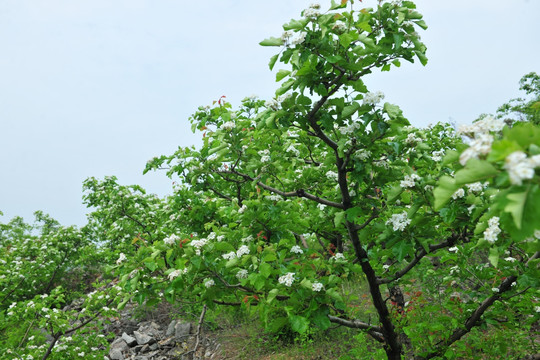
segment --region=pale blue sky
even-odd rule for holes
[[[188,117],[200,105],[206,105],[224,95],[234,103],[253,93],[268,99],[275,89],[274,76],[267,68],[268,59],[277,49],[259,47],[257,43],[268,36],[280,36],[282,25],[314,1],[294,0],[210,0],[206,1],[150,0],[0,0],[0,165],[0,210],[4,212],[3,222],[18,214],[30,220],[34,210],[43,210],[66,224],[84,224],[86,210],[81,202],[83,180],[90,176],[116,175],[123,184],[140,184],[151,192],[166,194],[171,182],[161,173],[141,175],[146,161],[154,156],[173,153],[178,146],[197,143],[197,138],[189,129]],[[518,78],[530,71],[540,72],[539,26],[540,1],[536,0],[418,0],[417,4],[430,28],[421,35],[428,48],[429,64],[424,68],[418,64],[408,65],[385,74],[375,74],[366,80],[372,91],[384,91],[387,100],[400,105],[409,119],[418,126],[451,118],[460,123],[471,122],[479,113],[495,111],[498,105],[518,95]],[[364,0],[363,4],[372,7],[374,0]],[[324,9],[330,2],[321,1]]]

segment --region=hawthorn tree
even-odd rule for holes
[[[261,45],[281,48],[269,63],[271,70],[279,63],[288,67],[277,71],[276,80],[281,83],[274,99],[245,98],[236,110],[222,97],[211,106],[202,107],[191,117],[192,129],[202,131],[202,148],[180,148],[175,154],[152,159],[145,170],[167,168],[170,178],[181,180],[173,195],[163,200],[156,230],[147,234],[153,241],[133,242],[131,256],[122,253],[117,261],[125,290],[141,301],[159,301],[160,296],[172,301],[194,297],[211,308],[220,305],[235,305],[258,310],[265,327],[276,332],[288,329],[301,334],[311,329],[325,330],[334,323],[360,330],[376,342],[368,348],[378,357],[453,358],[482,348],[482,325],[513,330],[517,346],[505,351],[506,338],[498,337],[496,352],[514,355],[537,351],[526,330],[538,319],[538,200],[539,129],[531,124],[507,126],[493,117],[484,117],[459,133],[469,140],[464,143],[449,125],[439,124],[426,129],[413,128],[397,105],[382,103],[383,93],[368,91],[363,79],[376,69],[387,71],[405,61],[426,63],[425,48],[416,30],[427,28],[412,1],[380,2],[376,8],[353,9],[352,2],[342,1],[323,13],[318,4],[304,10],[302,18],[284,25],[284,34],[261,41]],[[346,294],[342,289],[347,279],[364,279],[371,301],[358,308],[360,294]],[[127,234],[136,226],[149,227],[131,219]]]

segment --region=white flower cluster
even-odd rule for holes
[[[360,123],[356,122],[352,122],[351,124],[346,126],[340,127],[338,128],[339,132],[343,135],[347,135],[352,134],[361,127]]]
[[[386,226],[387,225],[391,224],[393,226],[393,230],[396,231],[403,231],[408,224],[410,224],[411,220],[407,218],[407,213],[405,210],[403,213],[397,214],[393,214],[391,218],[386,222]]]
[[[280,195],[276,194],[272,194],[265,197],[272,201],[282,201],[283,199]]]
[[[247,208],[247,206],[245,205],[241,205],[243,206],[238,209],[238,213],[240,214],[244,213]]]
[[[432,156],[431,157],[433,161],[437,162],[441,161],[443,156],[445,152],[444,149],[440,149],[442,150],[432,152]]]
[[[337,252],[332,258],[336,260],[345,260],[345,258],[343,254],[344,253]]]
[[[303,253],[303,250],[299,247],[301,246],[295,245],[291,248],[291,251],[292,253],[301,254]]]
[[[290,287],[294,281],[294,277],[295,273],[290,272],[285,275],[280,277],[279,276],[278,282],[288,287]]]
[[[257,153],[261,156],[261,160],[259,160],[263,163],[269,162],[270,160],[270,151],[267,149],[260,151]]]
[[[459,160],[462,165],[465,165],[469,159],[476,158],[480,155],[487,155],[491,150],[491,146],[494,140],[493,136],[488,133],[491,131],[500,131],[504,126],[504,122],[500,120],[496,120],[491,116],[487,116],[482,119],[470,125],[461,125],[457,133],[473,138],[469,145],[469,148],[462,152]]]
[[[302,33],[304,32],[301,33],[290,42],[294,45],[298,45],[301,44],[305,41],[306,33]]]
[[[499,227],[499,217],[492,217],[492,218],[488,220],[488,228],[484,231],[483,235],[485,240],[491,243],[494,243],[497,239],[498,235],[501,231]]]
[[[385,95],[380,91],[374,92],[376,93],[369,92],[364,95],[363,102],[364,105],[370,105],[374,106],[384,99]]]
[[[265,106],[275,111],[279,110],[279,104],[278,100],[274,99],[273,99],[265,102]]]
[[[250,253],[250,251],[247,245],[242,245],[237,251],[236,253],[237,257],[242,257],[245,253],[246,255]]]
[[[120,252],[119,257],[116,262],[118,265],[125,261],[127,258],[125,254]]]
[[[405,140],[405,142],[408,144],[413,144],[421,141],[421,138],[417,137],[416,134],[410,132]]]
[[[372,155],[370,151],[365,149],[360,149],[362,150],[357,151],[354,156],[359,160],[362,161],[369,159],[370,156]]]
[[[338,174],[336,172],[332,171],[329,171],[325,174],[326,176],[329,180],[337,181],[338,179]]]
[[[236,277],[239,279],[244,279],[248,277],[248,271],[244,269],[242,269],[237,272]]]
[[[282,37],[281,35],[281,40],[285,42],[286,42],[293,36],[293,32],[289,30],[290,31],[287,31],[283,32]]]
[[[178,269],[175,270],[170,273],[169,273],[168,277],[170,281],[171,281],[177,277],[182,274],[182,271]]]
[[[235,123],[233,121],[229,121],[224,123],[220,126],[221,129],[229,131],[235,128]]]
[[[480,182],[474,182],[476,183],[466,184],[466,186],[470,192],[481,192],[488,183],[483,184]]]
[[[215,283],[213,279],[209,279],[204,282],[205,287],[209,288],[215,285]]]
[[[308,18],[309,19],[316,19],[321,15],[319,10],[320,8],[320,4],[315,4],[317,3],[309,5],[309,8],[305,9],[303,13],[304,17]]]
[[[169,245],[173,245],[181,238],[174,234],[173,234],[168,237],[167,237],[163,240],[165,244]]]
[[[456,199],[464,197],[465,193],[464,189],[463,188],[459,188],[461,189],[456,190],[452,196],[452,199],[456,200]]]
[[[520,151],[515,151],[506,157],[504,168],[508,171],[511,183],[515,185],[521,185],[524,180],[533,178],[535,173],[535,168],[540,167],[540,155],[536,155],[529,158],[527,156],[524,152]]]
[[[222,255],[222,257],[226,260],[230,260],[236,258],[236,253],[233,251],[230,252]]]
[[[411,188],[415,186],[415,181],[421,179],[421,177],[416,174],[412,174],[410,175],[405,175],[404,180],[403,179],[400,183],[400,186],[403,188]]]
[[[206,245],[208,242],[208,240],[204,238],[200,239],[191,241],[191,245],[196,249],[195,251],[196,255],[200,255],[201,251],[200,251],[202,247]]]
[[[312,290],[316,292],[320,292],[323,288],[323,284],[319,282],[316,282],[312,284]]]
[[[300,154],[300,151],[299,150],[295,148],[293,144],[291,144],[286,150],[286,152],[290,152],[294,154],[297,158]]]

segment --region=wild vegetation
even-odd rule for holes
[[[359,4],[344,0],[332,3],[326,13],[316,3],[285,25],[283,34],[260,42],[279,49],[269,64],[280,84],[273,99],[245,98],[236,109],[222,97],[209,106],[200,107],[190,119],[193,131],[202,135],[203,144],[200,148],[180,147],[174,154],[149,160],[145,171],[165,171],[177,184],[171,195],[161,198],[147,193],[141,187],[120,185],[114,177],[84,181],[84,203],[93,209],[84,228],[64,227],[40,212],[31,226],[16,218],[0,227],[0,351],[6,359],[103,359],[107,346],[107,336],[86,336],[99,331],[103,323],[130,300],[150,306],[166,301],[220,313],[224,307],[238,308],[248,316],[255,316],[274,341],[308,343],[345,330],[349,344],[343,359],[519,359],[539,353],[540,176],[539,77],[531,72],[520,83],[530,99],[516,99],[501,107],[496,115],[486,115],[456,132],[452,125],[439,123],[424,129],[412,126],[397,105],[386,102],[380,89],[367,90],[364,80],[371,72],[397,70],[402,61],[426,63],[426,49],[417,32],[427,28],[413,1],[379,2],[376,8],[358,8]],[[82,303],[77,311],[64,307],[77,298]]]

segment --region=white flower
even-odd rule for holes
[[[368,104],[373,106],[378,104],[385,96],[381,91],[374,92],[376,93],[369,92],[364,95],[363,102],[364,105]]]
[[[280,195],[274,194],[272,194],[265,197],[269,199],[269,200],[276,201],[282,201],[283,199]]]
[[[499,227],[499,218],[497,217],[493,217],[488,220],[488,227],[483,233],[485,240],[491,243],[494,243],[497,239],[498,235],[501,231]]]
[[[452,199],[456,199],[464,197],[465,193],[463,188],[458,189],[452,196]]]
[[[244,213],[247,208],[246,205],[242,205],[242,207],[238,209],[238,213],[240,214]]]
[[[239,279],[244,279],[248,277],[248,271],[244,269],[242,269],[237,272],[236,277]]]
[[[227,260],[230,260],[236,258],[236,253],[233,251],[226,254],[223,254],[222,257]]]
[[[265,102],[265,105],[266,107],[276,111],[278,110],[280,105],[278,101],[276,99],[272,99]]]
[[[236,253],[237,257],[242,257],[245,253],[246,255],[250,253],[250,251],[247,245],[242,245],[237,251]]]
[[[421,141],[421,138],[418,138],[414,133],[410,133],[405,140],[406,143],[411,144],[416,143]]]
[[[493,136],[485,133],[480,133],[476,135],[475,139],[471,141],[469,148],[462,152],[459,159],[461,165],[465,166],[468,160],[474,158],[478,158],[479,155],[484,155],[488,154],[491,150],[491,146],[494,140]]]
[[[390,266],[389,264],[385,264],[381,267],[383,267],[383,269],[387,270],[388,268],[389,270]]]
[[[301,32],[297,37],[296,37],[292,40],[292,44],[294,45],[298,45],[303,43],[305,41],[306,33]]]
[[[124,253],[120,253],[119,257],[116,262],[118,265],[124,261],[128,259],[127,258],[125,254]]]
[[[291,248],[291,251],[292,253],[301,254],[303,253],[303,250],[299,247],[301,246],[295,245]]]
[[[533,178],[535,173],[534,171],[535,165],[534,161],[531,161],[524,152],[520,151],[516,151],[506,157],[504,168],[508,171],[511,183],[517,185],[521,185],[523,180],[529,179]]]
[[[410,224],[411,220],[407,218],[407,212],[405,211],[399,214],[393,214],[391,218],[386,222],[386,226],[387,225],[391,224],[393,226],[393,230],[396,231],[403,231],[408,224]]]
[[[540,312],[540,306],[535,306],[535,312]]]
[[[400,184],[401,187],[404,188],[410,187],[411,188],[415,186],[415,180],[417,180],[421,179],[421,177],[415,174],[411,174],[409,177],[409,175],[405,175],[404,180],[401,181]]]
[[[357,151],[354,156],[359,160],[362,161],[366,160],[371,156],[371,152],[368,150],[362,149],[358,151]]]
[[[235,123],[233,121],[229,121],[224,123],[220,126],[221,129],[229,131],[235,128]]]
[[[504,260],[511,262],[515,262],[516,260],[516,258],[512,257],[506,257]]]
[[[326,205],[324,204],[320,204],[320,202],[317,206],[317,208],[321,211],[323,211],[326,207]]]
[[[320,11],[319,11],[315,8],[310,7],[310,8],[304,10],[303,14],[304,16],[305,17],[309,19],[315,19],[319,17],[320,15]]]
[[[432,160],[437,162],[442,160],[442,156],[444,155],[444,151],[442,148],[441,150],[432,152],[432,157],[431,155]]]
[[[326,177],[331,180],[337,181],[338,179],[338,174],[336,172],[332,171],[329,171],[326,173]]]
[[[209,279],[204,282],[205,287],[209,288],[215,285],[215,283],[213,279]]]
[[[476,183],[466,184],[466,186],[470,192],[480,192],[483,190],[483,186],[481,182],[474,182]]]
[[[500,289],[498,288],[492,288],[491,290],[494,292],[498,293],[499,291],[500,293]]]
[[[169,273],[168,277],[170,281],[171,281],[180,275],[181,275],[182,271],[178,269],[175,270],[170,273]]]
[[[540,239],[540,230],[535,230],[534,235],[534,236],[536,239]]]
[[[285,275],[280,277],[279,277],[278,281],[280,284],[284,284],[285,286],[290,287],[292,284],[294,280],[294,277],[295,273],[290,272]]]
[[[300,155],[300,151],[294,147],[295,146],[291,144],[286,150],[286,152],[290,152],[294,154],[294,155],[298,157]]]
[[[167,237],[163,240],[165,244],[170,245],[174,245],[176,242],[177,241],[181,238],[174,234],[170,235],[172,236]]]
[[[292,37],[293,33],[292,31],[287,31],[283,32],[283,33],[281,37],[281,39],[285,42],[290,38]]]
[[[320,292],[323,288],[323,284],[319,282],[316,282],[312,284],[312,290],[316,292]]]
[[[455,246],[451,247],[448,249],[450,252],[458,252],[459,249]]]
[[[344,260],[345,258],[343,254],[343,253],[338,252],[332,257],[336,260]]]

